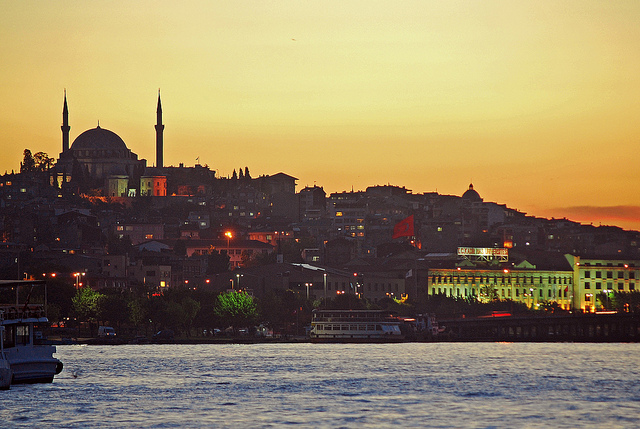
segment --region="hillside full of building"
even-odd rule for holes
[[[564,219],[535,218],[503,205],[485,201],[471,183],[461,196],[432,193],[417,194],[403,187],[387,185],[327,195],[320,185],[297,190],[296,178],[282,172],[252,176],[247,166],[239,169],[230,177],[217,177],[215,168],[205,165],[164,166],[163,158],[164,143],[160,94],[156,108],[156,159],[153,167],[137,156],[115,132],[98,127],[82,132],[71,142],[68,103],[65,95],[62,116],[62,149],[57,159],[27,150],[19,173],[7,173],[0,177],[0,278],[13,279],[54,274],[98,289],[107,287],[127,289],[140,284],[159,290],[178,287],[246,290],[259,297],[275,290],[292,290],[313,300],[344,294],[355,294],[375,302],[386,299],[404,300],[439,295],[484,301],[510,299],[534,308],[549,306],[570,310],[593,311],[615,292],[635,292],[640,274],[640,233],[615,227],[584,225]]]

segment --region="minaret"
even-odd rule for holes
[[[157,124],[155,125],[156,133],[156,167],[163,168],[163,134],[164,126],[162,123],[162,111],[160,95],[160,89],[158,92],[157,117]]]
[[[64,94],[63,117],[63,123],[61,127],[62,133],[62,152],[66,152],[69,148],[69,134],[70,128],[68,120],[68,110],[66,94],[66,88]]]

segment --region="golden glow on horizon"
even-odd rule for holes
[[[630,1],[509,2],[415,1],[232,2],[203,0],[178,3],[168,1],[112,2],[2,2],[3,24],[0,28],[0,55],[3,60],[0,117],[3,155],[0,172],[18,170],[24,147],[57,157],[61,149],[62,95],[67,88],[72,139],[98,123],[120,135],[130,148],[151,165],[155,159],[155,111],[158,86],[162,89],[165,165],[194,165],[197,158],[224,176],[246,165],[254,176],[282,171],[299,178],[300,187],[316,183],[330,192],[390,183],[416,191],[462,195],[472,178],[484,201],[496,201],[535,215],[565,217],[562,207],[582,207],[587,221],[607,223],[612,217],[587,211],[588,207],[640,206],[638,155],[640,100],[640,2]],[[612,223],[640,229],[640,218],[632,216]]]

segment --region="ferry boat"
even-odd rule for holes
[[[43,329],[48,326],[48,320],[45,314],[44,304],[29,304],[34,287],[45,283],[40,281],[22,281],[0,280],[0,290],[4,299],[15,291],[15,301],[10,304],[0,304],[0,311],[3,315],[0,325],[4,328],[3,351],[12,373],[12,383],[49,383],[53,381],[55,375],[61,372],[63,367],[63,363],[52,355],[57,351],[55,346],[44,343]],[[24,302],[20,302],[21,292],[28,291]]]
[[[318,342],[389,342],[404,341],[404,336],[400,329],[401,321],[395,317],[391,312],[383,310],[339,310],[317,309],[313,311],[311,327],[309,334],[311,341]]]

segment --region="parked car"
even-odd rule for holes
[[[166,330],[161,330],[154,334],[152,338],[154,340],[173,340],[174,338],[174,333],[173,331],[169,329],[164,329]]]
[[[98,337],[115,337],[116,333],[113,327],[107,326],[99,326],[98,331]]]

